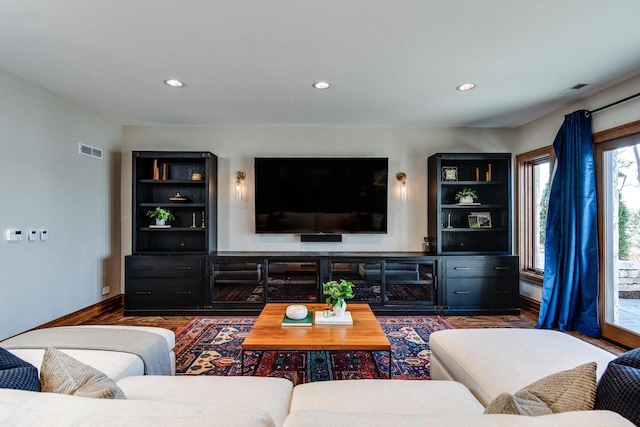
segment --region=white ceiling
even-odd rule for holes
[[[640,72],[640,0],[623,0],[191,0],[0,0],[0,68],[126,125],[383,126],[457,127],[464,126],[516,127]],[[161,82],[173,76],[187,83],[184,89],[170,88]],[[311,83],[320,80],[332,82],[332,88],[322,91],[311,89]],[[465,93],[454,90],[459,83],[475,82],[478,88]],[[568,95],[560,92],[579,83],[590,85]]]

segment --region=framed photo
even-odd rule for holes
[[[458,179],[458,168],[453,166],[443,166],[442,169],[442,180],[447,181],[457,181]]]
[[[490,212],[471,212],[470,216],[474,216],[477,218],[478,224],[478,228],[492,228],[491,216]]]
[[[480,228],[477,215],[468,215],[469,227],[472,228]]]

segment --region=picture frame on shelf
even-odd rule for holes
[[[475,216],[477,220],[478,224],[478,228],[492,228],[492,225],[491,216],[490,212],[471,212],[470,216]]]
[[[442,180],[445,181],[457,181],[458,179],[458,168],[454,166],[443,166],[442,169]]]
[[[477,215],[468,215],[468,220],[470,229],[471,228],[480,228]]]

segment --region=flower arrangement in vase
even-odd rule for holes
[[[341,316],[345,314],[347,303],[346,305],[345,299],[350,299],[355,296],[353,283],[340,278],[340,281],[333,280],[323,283],[323,294],[328,295],[326,299],[326,303],[332,306],[334,314],[337,316]]]

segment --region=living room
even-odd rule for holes
[[[25,0],[4,2],[0,8],[3,24],[0,29],[0,145],[5,162],[0,170],[4,200],[0,220],[4,241],[0,246],[0,341],[36,328],[95,317],[98,324],[122,318],[126,279],[125,259],[134,252],[134,151],[211,152],[217,156],[216,247],[220,253],[338,254],[423,253],[425,237],[429,236],[429,157],[439,153],[508,153],[511,157],[512,255],[526,256],[519,243],[535,233],[519,225],[521,192],[517,157],[551,146],[566,115],[580,109],[592,112],[592,133],[598,137],[640,122],[640,52],[636,1],[618,0],[617,7],[594,0],[526,5],[497,0],[480,6],[471,0],[443,2],[415,0],[392,5],[359,1],[352,4],[329,0],[325,9],[310,13],[317,3],[276,1],[267,5],[182,3],[178,12],[170,2],[130,4],[124,1],[62,2],[51,4]],[[342,242],[303,242],[297,233],[256,233],[254,158],[385,158],[388,162],[386,233],[342,235]],[[473,322],[482,329],[504,331],[525,323],[532,332],[556,332],[532,328],[543,295],[542,276],[522,271],[518,283],[523,316],[457,316],[449,321],[460,332]],[[132,324],[183,331],[193,316],[132,317]],[[535,341],[524,336],[507,339],[520,363],[545,346],[526,347]],[[638,346],[638,333],[625,331],[622,337],[631,341],[598,342],[619,351]],[[485,407],[458,389],[450,405],[472,407],[481,414]],[[184,78],[185,86],[177,89],[162,82],[170,78]],[[545,353],[559,358],[564,350],[560,342]],[[237,171],[246,174],[241,184],[242,198],[236,195]],[[471,81],[478,85],[474,90],[458,91],[455,86]],[[321,78],[330,82],[328,90],[311,87]],[[477,348],[495,351],[484,336]],[[222,381],[241,396],[251,387],[234,388]],[[282,395],[288,409],[289,390]],[[435,389],[431,395],[450,396]]]
[[[335,126],[322,125],[296,126],[250,125],[194,126],[158,124],[141,126],[114,120],[31,84],[22,78],[3,71],[4,148],[11,160],[2,170],[4,181],[13,183],[5,189],[8,202],[3,212],[4,229],[48,229],[51,237],[46,241],[7,242],[1,249],[6,268],[2,269],[3,302],[0,337],[7,337],[121,294],[124,289],[123,257],[131,253],[131,151],[136,150],[178,150],[211,151],[219,157],[218,184],[218,251],[422,251],[422,237],[427,236],[427,157],[437,152],[510,152],[513,156],[551,144],[564,115],[578,108],[594,109],[638,92],[639,83],[632,70],[625,70],[626,76],[617,76],[620,82],[581,99],[565,98],[563,107],[516,127]],[[400,202],[397,183],[389,181],[388,233],[373,235],[347,235],[342,243],[301,243],[296,235],[258,235],[254,233],[252,196],[254,156],[388,156],[390,177],[403,170],[407,175],[408,199]],[[637,103],[630,101],[594,115],[593,130],[597,132],[637,120]],[[245,198],[240,201],[233,197],[235,174],[239,170],[248,173],[244,184]],[[78,142],[103,150],[104,161],[76,154]],[[522,280],[521,295],[540,301],[540,286]],[[56,221],[43,218],[43,212],[54,207]],[[177,95],[170,92],[166,101]]]

